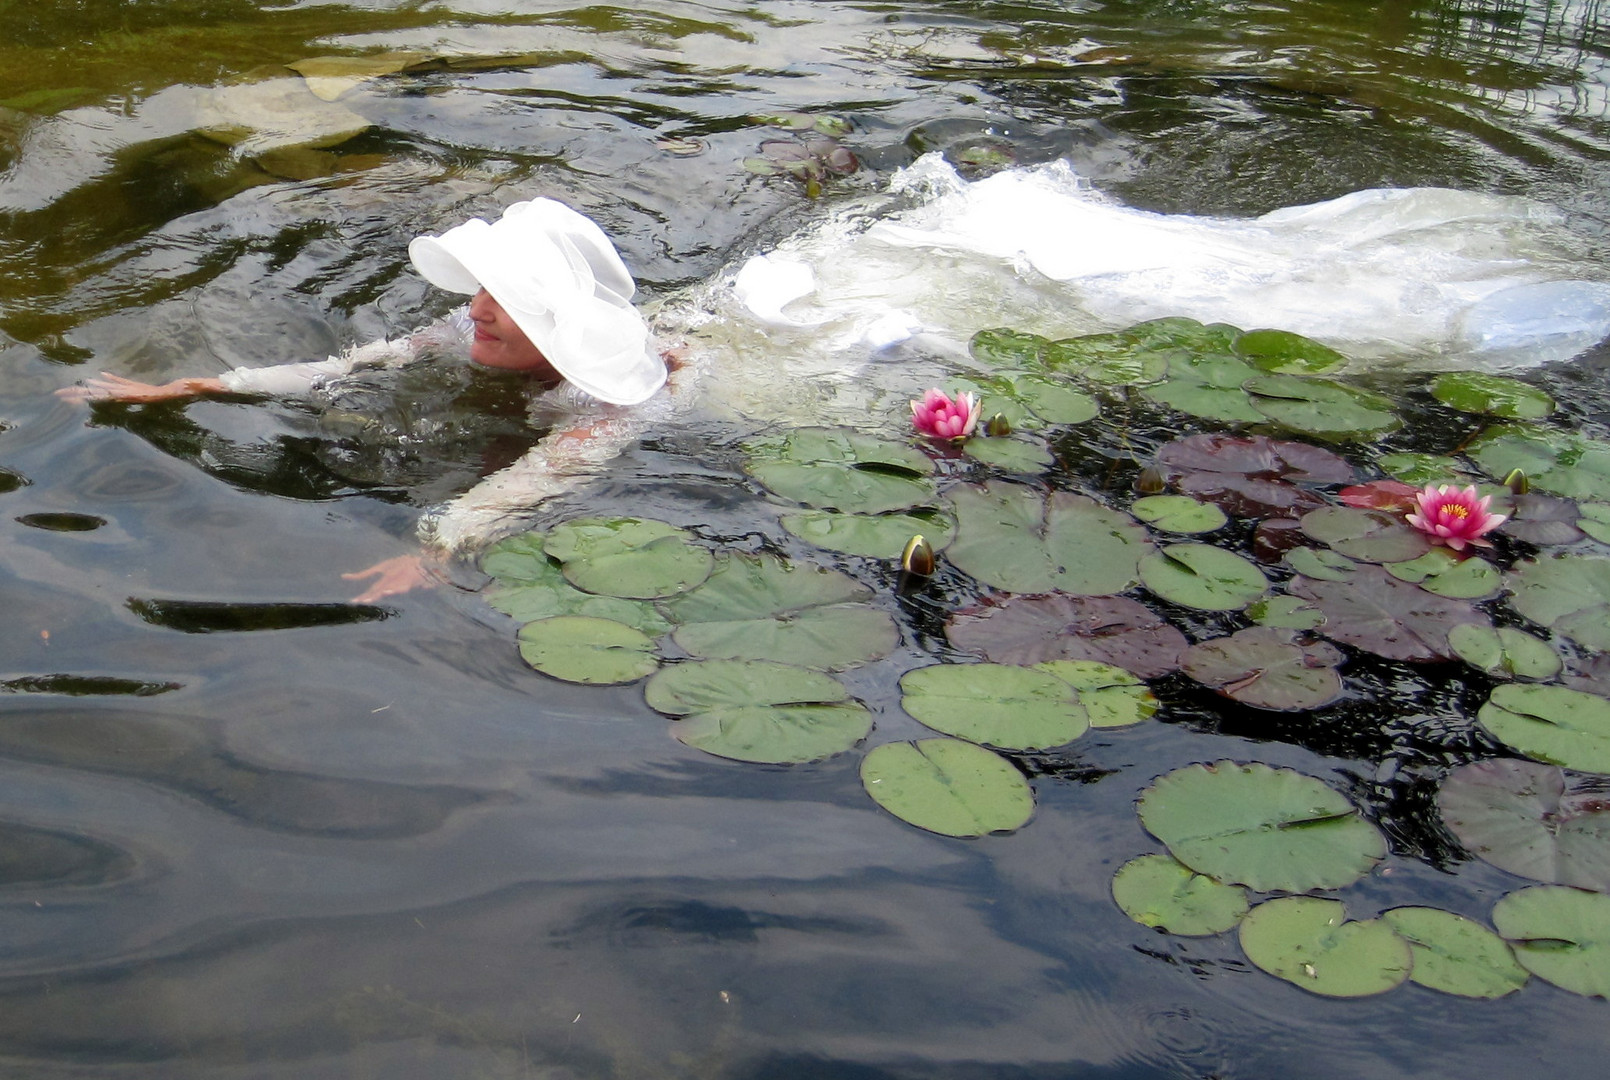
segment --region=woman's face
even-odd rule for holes
[[[469,315],[475,326],[470,355],[471,361],[491,368],[527,372],[557,381],[561,378],[559,374],[501,306],[485,289],[475,293],[469,307]]]

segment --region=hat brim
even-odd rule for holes
[[[655,349],[642,316],[629,302],[636,286],[602,231],[587,218],[552,200],[535,200],[511,207],[495,226],[476,218],[438,236],[421,236],[409,245],[411,261],[426,280],[446,290],[472,295],[484,287],[561,376],[587,394],[613,405],[636,405],[654,395],[667,380],[666,365]]]

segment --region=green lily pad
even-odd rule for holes
[[[1112,664],[1148,679],[1176,670],[1187,643],[1183,633],[1147,608],[1128,597],[1084,597],[1054,594],[1041,596],[1018,596],[987,602],[974,609],[957,612],[946,625],[946,636],[953,646],[997,663],[1030,665],[1059,660],[1084,660]]]
[[[1552,678],[1562,670],[1561,657],[1549,643],[1533,635],[1511,627],[1497,627],[1466,624],[1451,628],[1448,637],[1450,647],[1460,659],[1495,678],[1519,678],[1538,681]]]
[[[1488,561],[1473,556],[1461,557],[1441,546],[1431,548],[1423,556],[1406,561],[1389,563],[1384,567],[1394,578],[1416,584],[1437,595],[1458,599],[1480,599],[1496,595],[1503,583],[1501,572]]]
[[[1050,340],[1040,335],[1019,332],[1004,327],[977,331],[968,343],[971,355],[977,359],[999,367],[1040,369],[1045,366],[1045,351],[1051,344]]]
[[[1425,663],[1453,658],[1447,634],[1455,626],[1466,623],[1490,626],[1490,619],[1468,602],[1437,596],[1409,583],[1399,581],[1378,566],[1362,565],[1344,581],[1323,581],[1300,577],[1287,584],[1287,592],[1308,601],[1326,616],[1321,632],[1328,637],[1390,659]]]
[[[1517,891],[1500,899],[1493,909],[1493,922],[1499,934],[1509,942],[1519,963],[1533,974],[1565,990],[1587,996],[1610,998],[1610,896],[1557,885],[1539,885]]]
[[[703,587],[667,603],[666,610],[679,625],[672,639],[691,655],[707,659],[767,659],[814,668],[843,668],[885,656],[898,644],[898,631],[889,615],[859,602],[871,596],[867,588],[846,575],[825,568],[794,566],[769,555],[753,556],[725,553]]]
[[[980,487],[965,486],[951,496],[959,527],[946,556],[951,564],[981,582],[1009,592],[1042,593],[1056,590],[1083,595],[1103,595],[1121,592],[1137,581],[1139,557],[1153,549],[1145,528],[1124,513],[1104,507],[1091,498],[1068,492],[1054,492],[1047,496],[1029,487],[993,480]]]
[[[1140,578],[1148,589],[1166,600],[1196,609],[1221,611],[1240,610],[1264,594],[1269,582],[1254,563],[1233,552],[1207,544],[1179,544],[1169,546],[1142,558],[1139,563]]]
[[[1444,822],[1469,852],[1506,871],[1536,880],[1610,892],[1610,804],[1601,779],[1570,776],[1556,766],[1532,761],[1498,759],[1463,765],[1445,777],[1436,801]]]
[[[1249,618],[1261,625],[1274,628],[1298,630],[1315,630],[1325,622],[1323,613],[1309,605],[1300,598],[1287,595],[1274,595],[1257,601],[1248,607],[1246,613]]]
[[[1236,338],[1233,346],[1236,353],[1264,372],[1297,375],[1318,375],[1337,371],[1349,363],[1348,357],[1314,340],[1292,332],[1268,329],[1261,329],[1244,332]]]
[[[1515,379],[1477,372],[1464,371],[1441,374],[1431,384],[1431,394],[1439,401],[1462,412],[1493,415],[1508,419],[1537,419],[1550,415],[1556,407],[1553,399],[1540,389]]]
[[[522,658],[535,669],[558,679],[585,684],[606,685],[632,682],[654,671],[659,665],[653,640],[637,629],[608,619],[568,615],[541,619],[527,623],[518,630],[517,638]]]
[[[711,572],[714,557],[708,550],[690,543],[685,532],[664,522],[633,518],[590,518],[570,520],[549,530],[543,548],[545,554],[561,563],[564,577],[581,590],[597,594],[636,599],[650,599],[671,596],[700,585]]]
[[[1398,452],[1383,455],[1377,459],[1377,465],[1392,478],[1420,487],[1432,483],[1440,484],[1465,483],[1467,479],[1466,469],[1458,460],[1452,457],[1412,452]]]
[[[1396,563],[1414,559],[1426,553],[1432,546],[1424,534],[1410,527],[1399,518],[1380,510],[1369,510],[1343,506],[1328,506],[1304,514],[1300,520],[1304,533],[1352,559],[1363,562]]]
[[[1523,616],[1593,649],[1610,650],[1610,557],[1564,555],[1552,558],[1525,562],[1513,569],[1506,579],[1513,607]]]
[[[937,495],[930,476],[933,466],[929,457],[912,447],[844,429],[810,428],[795,430],[779,440],[750,443],[748,472],[769,490],[784,498],[818,508],[872,514],[931,504]]]
[[[1529,980],[1528,972],[1517,963],[1509,946],[1494,932],[1472,920],[1448,911],[1426,907],[1400,907],[1384,912],[1379,918],[1409,943],[1414,962],[1409,979],[1419,985],[1459,996],[1489,999],[1501,997],[1521,988]]]
[[[1088,715],[1073,687],[1055,675],[1025,667],[987,663],[979,664],[939,664],[909,671],[900,679],[903,709],[919,722],[942,733],[1002,749],[1029,751],[1064,745],[1083,734],[1089,727]]]
[[[1337,667],[1344,660],[1341,652],[1327,643],[1303,640],[1293,631],[1264,626],[1245,629],[1227,637],[1194,644],[1182,655],[1181,668],[1191,678],[1232,699],[1257,708],[1281,711],[1305,711],[1319,708],[1341,697],[1343,686]]]
[[[1162,378],[1167,369],[1167,360],[1158,350],[1161,343],[1146,339],[1129,331],[1090,335],[1053,341],[1042,351],[1041,358],[1045,365],[1055,371],[1076,374],[1093,382],[1111,385],[1140,385]]]
[[[1245,885],[1257,891],[1300,892],[1320,888],[1339,888],[1358,880],[1387,855],[1384,837],[1343,796],[1320,781],[1288,769],[1278,769],[1259,763],[1242,764],[1227,760],[1209,764],[1193,764],[1158,778],[1138,799],[1140,821],[1181,862],[1224,883]]]
[[[1119,869],[1112,882],[1114,899],[1127,916],[1140,924],[1184,936],[1207,936],[1221,933],[1235,926],[1248,911],[1249,903],[1244,889],[1223,884],[1195,872],[1166,855],[1148,854],[1132,860]]]
[[[1303,577],[1321,581],[1336,582],[1347,581],[1359,568],[1360,564],[1340,553],[1330,549],[1317,549],[1305,547],[1297,547],[1287,552],[1283,560],[1290,568]]]
[[[1038,474],[1050,467],[1055,460],[1043,440],[1016,435],[1007,437],[968,438],[962,449],[967,456],[984,464],[1009,472],[1024,474]]]
[[[685,744],[720,757],[760,763],[799,763],[818,760],[849,750],[869,734],[872,720],[866,708],[848,700],[848,692],[835,679],[821,672],[768,661],[713,660],[678,663],[662,669],[645,686],[645,698],[652,709],[681,718],[672,725],[672,735]]]
[[[1276,899],[1254,907],[1240,922],[1239,941],[1249,960],[1261,969],[1311,992],[1332,997],[1357,997],[1381,993],[1399,986],[1408,976],[1414,962],[1409,943],[1382,920],[1348,921],[1341,901],[1296,895]]]
[[[1505,684],[1495,687],[1489,699],[1478,712],[1479,722],[1500,741],[1530,758],[1568,768],[1610,774],[1610,699],[1557,685]]]
[[[1254,408],[1270,419],[1290,429],[1323,438],[1334,439],[1385,433],[1402,426],[1389,398],[1332,380],[1308,378],[1292,375],[1269,375],[1252,378],[1243,385]]]
[[[559,564],[546,556],[542,549],[544,534],[536,533],[509,538],[490,548],[481,560],[482,570],[495,578],[483,596],[492,607],[524,623],[561,615],[580,615],[608,619],[631,626],[654,638],[670,631],[671,625],[650,602],[586,593],[572,586],[564,577]]]
[[[1610,543],[1610,504],[1600,503],[1581,503],[1578,508],[1580,516],[1576,526],[1594,539],[1604,543]]]
[[[1156,495],[1136,499],[1129,511],[1137,518],[1163,531],[1182,534],[1197,534],[1215,531],[1227,524],[1228,518],[1218,506],[1185,496]]]
[[[1052,424],[1075,424],[1087,422],[1099,414],[1100,408],[1095,399],[1060,378],[1024,372],[1007,372],[982,381],[981,388],[990,394],[1009,398],[1019,404],[1040,420]],[[987,407],[982,411],[985,416],[993,415]]]
[[[1078,693],[1078,700],[1087,712],[1090,728],[1107,729],[1130,726],[1155,715],[1159,707],[1157,699],[1139,678],[1125,669],[1103,662],[1082,660],[1058,660],[1034,664],[1036,669],[1053,675],[1072,686]]]
[[[954,522],[947,516],[936,511],[917,511],[878,515],[848,514],[822,510],[808,510],[782,515],[781,523],[787,531],[805,541],[823,549],[870,558],[898,560],[908,540],[914,535],[923,535],[937,552],[948,545],[954,533]]]
[[[1471,443],[1467,451],[1489,475],[1501,479],[1517,468],[1523,472],[1532,488],[1580,500],[1610,500],[1610,444],[1568,432],[1517,424],[1495,426]]]
[[[1007,760],[984,748],[957,739],[937,738],[880,745],[868,753],[861,766],[862,784],[877,804],[897,817],[919,828],[949,836],[970,837],[1017,830],[1029,821],[1034,809],[1033,793],[1023,775]]]
[[[1243,385],[1249,380],[1259,375],[1259,370],[1232,355],[1196,353],[1179,350],[1167,354],[1167,379],[1142,389],[1142,395],[1151,401],[1189,415],[1235,425],[1258,423],[1266,418],[1253,405]]]

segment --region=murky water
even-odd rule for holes
[[[1556,207],[1548,258],[1599,282],[1610,245],[1610,19],[1596,2],[1346,3],[640,3],[594,7],[509,2],[258,4],[243,0],[86,1],[0,9],[0,531],[0,791],[0,1075],[23,1077],[1341,1077],[1596,1075],[1607,1046],[1603,1003],[1536,984],[1501,1002],[1472,1003],[1413,987],[1361,1002],[1326,1002],[1250,969],[1232,938],[1165,938],[1127,920],[1107,893],[1114,868],[1154,844],[1135,821],[1132,799],[1156,774],[1190,761],[1242,756],[1341,779],[1385,817],[1426,798],[1414,781],[1377,773],[1362,705],[1320,732],[1180,694],[1163,722],[1083,741],[1039,775],[1033,826],[973,843],[924,834],[880,812],[859,789],[856,754],[788,770],[726,763],[673,742],[637,687],[584,689],[537,676],[514,651],[513,626],[466,585],[354,609],[341,573],[409,549],[416,514],[524,448],[509,385],[492,378],[413,388],[443,422],[422,456],[287,406],[226,402],[85,412],[50,393],[100,368],[152,380],[320,355],[440,316],[454,303],[406,271],[406,240],[536,194],[570,200],[611,232],[651,302],[674,301],[719,270],[878,191],[924,152],[941,151],[967,175],[1065,159],[1097,189],[1142,210],[1242,218],[1371,187],[1444,186]],[[733,412],[713,408],[663,429],[554,513],[645,513],[741,549],[789,543],[735,466]],[[1484,864],[1449,862],[1445,840],[1401,827],[1387,872],[1355,888],[1365,906],[1432,902],[1479,915],[1518,880]],[[744,164],[807,138],[765,119],[795,111],[846,119],[855,172],[765,176]],[[1540,373],[1590,431],[1610,418],[1602,349]],[[1468,735],[1457,693],[1426,685],[1412,742],[1429,759]],[[813,412],[811,383],[758,382],[736,413],[792,421]],[[892,685],[850,678],[887,740],[916,735]],[[922,353],[907,372],[851,386],[880,408],[945,365]],[[933,614],[892,599],[911,666],[934,642]],[[1021,280],[1004,264],[990,279],[963,265],[968,297]],[[388,51],[369,73],[302,61]],[[726,338],[768,365],[765,334],[748,326]]]

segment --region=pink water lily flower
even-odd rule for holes
[[[910,403],[915,427],[919,433],[936,438],[955,439],[970,435],[979,423],[981,403],[972,393],[960,392],[953,400],[939,389],[929,389],[921,400],[914,400]]]
[[[1406,520],[1410,525],[1427,534],[1433,544],[1443,544],[1455,551],[1461,551],[1467,544],[1490,548],[1490,542],[1480,538],[1508,519],[1506,515],[1488,513],[1491,496],[1478,497],[1475,486],[1468,486],[1462,489],[1449,485],[1428,485],[1414,497],[1418,507],[1418,513],[1410,513]]]

